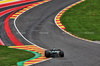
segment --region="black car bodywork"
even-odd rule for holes
[[[64,52],[62,50],[58,49],[51,49],[49,50],[45,50],[45,57],[49,58],[52,57],[64,57]]]

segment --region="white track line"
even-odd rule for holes
[[[17,26],[16,26],[16,21],[18,17],[27,11],[24,12],[16,17],[14,21],[14,25],[18,33],[21,35],[21,36],[25,40],[30,43],[30,44],[38,46],[30,41],[24,37],[20,31],[19,31],[19,29],[17,28]],[[38,47],[42,48],[41,48],[46,50],[46,49],[39,46]],[[29,10],[35,7],[30,8]],[[40,4],[41,5],[44,4],[44,3]],[[50,1],[48,1],[49,3]],[[47,3],[46,1],[45,3]],[[39,6],[39,5],[36,5]],[[36,6],[35,6],[36,7]],[[28,10],[27,10],[28,11]]]
[[[97,43],[93,41],[89,41],[89,40],[82,39],[78,37],[75,37],[75,36],[71,35],[62,29],[57,25],[57,23],[56,23],[56,18],[59,13],[68,7],[71,6],[72,4],[66,7],[59,12],[54,19],[55,23],[58,27],[67,34],[75,38],[80,39],[80,40],[88,41],[88,42],[96,43],[96,44],[100,44],[100,43]],[[77,2],[73,3],[74,4],[77,3]],[[80,0],[83,1],[83,0]],[[79,1],[78,2],[79,2]]]
[[[52,59],[51,57],[50,59],[48,59],[38,62],[39,63]],[[33,63],[36,64],[38,63]],[[32,63],[31,65],[33,65]],[[29,64],[28,66],[30,66]]]
[[[14,25],[15,27],[18,32],[24,40],[25,39],[26,41],[29,42],[30,44],[38,46],[27,39],[26,39],[19,30],[16,25],[16,21],[18,17],[27,11],[24,12],[18,16],[17,16],[17,18],[15,18],[15,20],[14,20]],[[59,26],[56,24],[56,20],[55,20],[57,16],[62,10],[56,16],[54,20],[56,25],[63,31],[68,34],[67,32],[65,32],[63,29],[60,28]],[[44,61],[38,62],[39,63],[52,59],[52,58],[45,60]],[[46,50],[46,49],[39,46],[38,47],[42,48],[41,48]],[[35,7],[30,8],[29,10]],[[74,36],[71,35],[73,38]],[[42,4],[44,4],[43,2]],[[78,38],[79,40],[80,38]],[[92,42],[91,40],[90,42]],[[39,6],[39,5],[36,5]],[[74,37],[77,38],[77,37]],[[94,42],[94,43],[96,43]],[[49,1],[50,2],[50,1]],[[46,3],[46,2],[45,3]],[[75,2],[76,3],[76,2]],[[41,4],[40,4],[41,5]],[[36,7],[36,6],[35,6]],[[65,9],[65,8],[64,8]],[[27,10],[28,11],[28,10]],[[69,34],[70,35],[70,34]],[[82,39],[81,39],[82,40]],[[85,41],[86,41],[86,40]],[[36,64],[37,64],[37,63]]]
[[[17,18],[15,18],[15,20],[14,20],[14,26],[15,26],[15,28],[17,31],[21,36],[22,38],[31,44],[33,45],[36,45],[37,47],[39,47],[43,49],[46,50],[45,48],[43,48],[33,43],[27,39],[22,35],[22,33],[19,31],[19,29],[17,28],[17,26],[16,26],[16,21],[18,17],[27,11],[23,12],[23,13],[17,16]],[[49,58],[49,59],[40,62],[37,62],[40,63],[52,59],[52,58]],[[34,8],[34,7],[30,8],[29,10],[31,9]],[[45,3],[40,4],[41,5]],[[51,0],[50,1],[47,1],[50,2]],[[29,64],[28,66],[30,66]],[[47,2],[44,2],[47,3]],[[36,5],[39,6],[39,5]],[[37,63],[34,63],[37,64]],[[36,7],[36,6],[35,7]],[[28,10],[27,10],[28,11]]]

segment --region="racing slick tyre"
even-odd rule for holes
[[[50,53],[47,51],[45,51],[45,57],[49,58],[50,57]]]
[[[60,57],[64,57],[64,52],[62,51],[60,51],[59,54]]]

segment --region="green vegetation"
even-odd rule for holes
[[[1,46],[0,44],[0,66],[17,66],[17,62],[23,61],[31,58],[34,57],[34,54],[31,53],[26,51],[14,49],[12,48],[7,48],[7,46]]]
[[[99,3],[100,5],[100,0],[86,0],[86,1],[79,4],[73,7],[67,11],[62,15],[61,19],[60,19],[62,23],[66,28],[65,30],[79,37],[80,37],[92,40],[100,40],[100,7]]]

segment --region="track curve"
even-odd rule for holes
[[[49,49],[53,47],[59,48],[63,50],[65,53],[65,57],[63,58],[55,58],[51,60],[47,61],[43,63],[40,63],[33,66],[100,66],[100,53],[99,49],[100,51],[100,46],[99,44],[91,43],[86,41],[80,40],[70,36],[67,34],[66,34],[58,28],[54,22],[54,18],[58,12],[64,8],[65,7],[77,1],[80,1],[78,0],[54,0],[48,3],[44,4],[43,4],[40,6],[33,8],[28,11],[24,13],[19,17],[17,18],[16,23],[16,24],[18,28],[25,37],[32,42],[44,48]],[[14,28],[12,30],[15,35],[22,43],[26,43],[27,42],[23,39],[21,37],[18,33],[17,35],[16,32]]]

